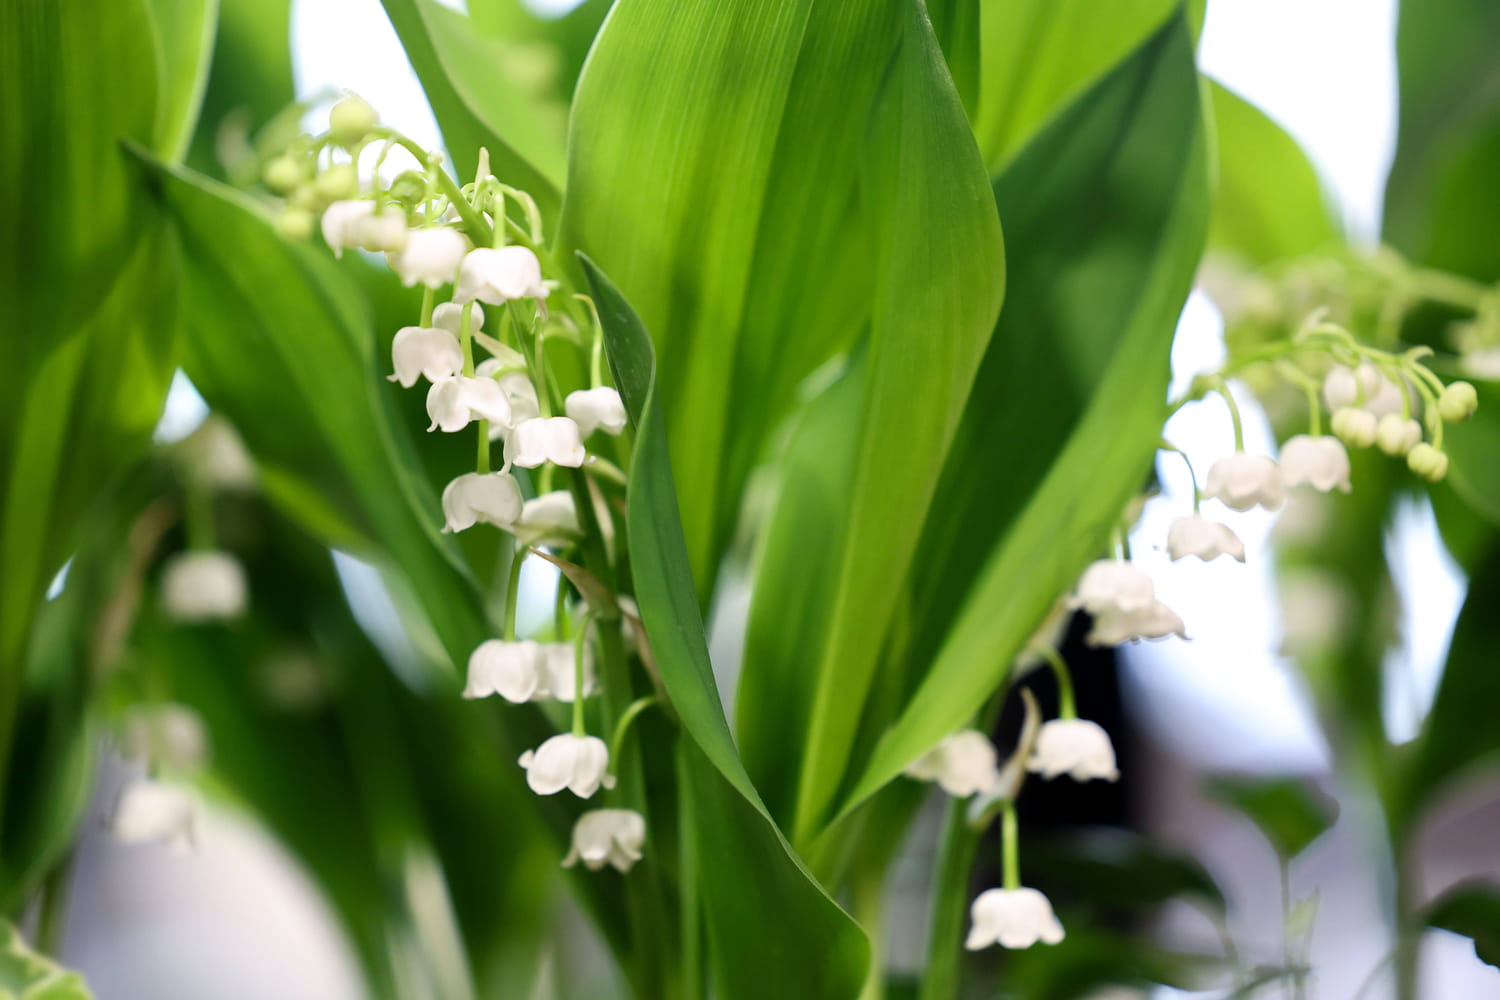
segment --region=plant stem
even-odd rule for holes
[[[505,604],[504,617],[504,640],[514,641],[516,637],[516,618],[520,573],[526,554],[525,546],[517,545],[512,556],[512,562],[508,573],[506,591],[504,597]]]
[[[1077,719],[1075,695],[1070,672],[1065,662],[1056,649],[1049,646],[1042,653],[1048,661],[1056,678],[1059,695],[1059,717],[1063,719]]]
[[[54,957],[60,956],[65,938],[72,869],[74,854],[70,849],[49,872],[41,887],[36,939],[37,949],[43,954]]]
[[[971,829],[967,821],[967,805],[961,800],[953,800],[948,804],[938,861],[930,922],[927,965],[918,1000],[953,1000],[958,996],[962,931],[967,908],[970,876],[980,835]]]
[[[869,968],[864,986],[858,1000],[883,1000],[885,994],[883,945],[884,939],[883,882],[880,872],[861,872],[853,883],[851,889],[851,912],[857,923],[866,931],[870,944]]]

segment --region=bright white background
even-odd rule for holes
[[[1329,761],[1297,681],[1278,654],[1283,626],[1271,586],[1268,515],[1226,515],[1249,546],[1249,563],[1170,564],[1160,551],[1170,519],[1190,505],[1187,478],[1178,461],[1161,464],[1164,495],[1149,506],[1132,547],[1157,578],[1160,592],[1182,615],[1194,640],[1137,647],[1127,657],[1127,694],[1143,728],[1157,736],[1162,786],[1152,817],[1161,833],[1201,852],[1232,893],[1238,933],[1271,949],[1277,922],[1270,855],[1244,824],[1194,801],[1196,771],[1239,768],[1323,773]],[[262,1000],[355,1000],[360,994],[352,959],[306,877],[262,833],[235,817],[216,817],[199,855],[190,858],[90,837],[74,902],[78,919],[66,958],[87,973],[101,1000]],[[1203,69],[1263,108],[1301,142],[1321,171],[1352,235],[1369,242],[1378,234],[1383,183],[1395,141],[1394,0],[1211,0],[1200,52]],[[294,0],[294,54],[299,93],[354,89],[420,142],[438,145],[436,125],[376,0]],[[1334,836],[1314,850],[1299,873],[1299,892],[1321,886],[1325,909],[1315,939],[1315,960],[1327,967],[1314,995],[1345,1000],[1386,948],[1374,875],[1385,867],[1359,833],[1371,822],[1355,800]],[[1387,543],[1402,578],[1404,651],[1386,666],[1403,680],[1387,714],[1392,737],[1409,738],[1430,701],[1463,585],[1441,552],[1429,510],[1404,509]],[[1500,995],[1500,978],[1476,963],[1466,942],[1448,938],[1430,948],[1430,996],[1448,999]],[[1172,360],[1180,381],[1213,364],[1222,348],[1218,318],[1205,298],[1193,295]],[[1221,406],[1208,403],[1184,411],[1168,430],[1202,470],[1231,446],[1230,428]],[[202,418],[202,404],[185,384],[173,394],[162,435],[178,438]],[[1264,420],[1251,411],[1246,430],[1251,451],[1273,447]],[[340,568],[353,592],[379,586],[347,561]],[[194,973],[208,956],[216,974],[211,993]],[[1189,937],[1203,930],[1186,917],[1168,925]],[[570,0],[548,0],[543,6],[565,10]]]

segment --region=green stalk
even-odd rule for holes
[[[512,561],[507,578],[507,586],[504,598],[505,602],[504,617],[504,640],[514,641],[516,637],[516,618],[520,573],[526,554],[525,546],[517,545],[512,557]]]

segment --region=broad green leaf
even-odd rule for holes
[[[1289,860],[1299,855],[1334,824],[1339,812],[1338,803],[1305,781],[1292,778],[1219,777],[1210,780],[1206,787],[1210,795],[1232,806],[1253,822],[1281,859]]]
[[[986,163],[996,170],[1005,165],[1044,125],[1149,37],[1179,5],[1179,0],[1010,0],[981,3],[980,97],[973,127]]]
[[[561,97],[570,97],[592,44],[612,4],[612,0],[583,0],[560,17],[543,16],[526,0],[473,0],[466,5],[475,26],[487,34],[526,46],[532,52],[525,58],[542,59],[541,51],[551,51],[556,55]]]
[[[771,996],[825,1000],[856,997],[865,976],[869,947],[860,929],[817,884],[790,847],[760,799],[737,755],[716,687],[679,520],[661,400],[656,391],[656,364],[650,336],[627,300],[605,274],[584,257],[583,266],[600,313],[611,367],[637,433],[627,500],[627,524],[636,596],[663,685],[691,743],[683,764],[691,786],[697,832],[705,847],[697,873],[719,995],[734,1000]]]
[[[996,199],[1008,227],[1011,292],[981,368],[922,539],[912,578],[912,632],[905,658],[912,694],[901,702],[901,718],[882,735],[845,809],[877,790],[938,741],[965,724],[1005,679],[1014,657],[1053,604],[1105,542],[1127,500],[1137,492],[1149,471],[1164,420],[1170,341],[1204,242],[1208,204],[1206,145],[1189,25],[1183,16],[1168,24],[1028,145],[996,183]]]
[[[506,183],[530,192],[549,221],[555,218],[564,170],[562,121],[550,119],[507,68],[510,62],[503,44],[476,31],[466,16],[431,0],[381,0],[423,87],[443,134],[445,145],[460,176],[472,178],[480,147],[489,149],[492,172]]]
[[[294,92],[290,52],[290,0],[218,0],[218,20],[209,75],[189,160],[196,170],[215,176],[229,176],[243,185],[259,179],[259,161],[249,143],[251,135],[293,104]]]
[[[1414,822],[1426,805],[1468,769],[1500,756],[1500,730],[1494,725],[1493,708],[1500,696],[1500,670],[1496,670],[1496,649],[1500,647],[1500,625],[1494,613],[1500,599],[1500,537],[1492,531],[1474,566],[1467,595],[1451,639],[1440,685],[1400,787],[1395,790],[1393,813],[1407,823]]]
[[[950,309],[982,311],[999,297],[998,236],[955,96],[914,2],[841,4],[744,0],[715,5],[625,0],[616,5],[592,52],[576,96],[570,138],[571,158],[563,225],[564,244],[587,251],[619,284],[652,332],[662,364],[661,391],[674,463],[688,473],[679,485],[684,530],[700,598],[709,593],[735,524],[744,483],[770,431],[786,414],[804,377],[848,346],[876,314],[884,332],[893,321],[890,286],[876,296],[877,278],[894,272],[891,254],[932,252],[928,267],[959,245],[969,248],[961,270],[984,279],[928,286],[914,273],[901,309],[934,308],[927,325],[936,333],[924,365],[962,367],[966,352],[955,344],[973,332],[951,324]],[[936,380],[910,425],[917,437],[937,429],[923,413],[955,388]],[[914,171],[934,159],[949,173],[926,182]],[[914,213],[933,211],[919,238],[909,235]],[[889,187],[898,171],[907,186],[898,198]],[[947,297],[949,287],[967,289],[962,300]],[[882,347],[877,368],[885,373],[889,356]],[[952,232],[947,212],[964,212]]]
[[[1401,4],[1397,34],[1400,101],[1397,151],[1387,185],[1384,238],[1422,265],[1452,270],[1482,281],[1500,280],[1500,244],[1491,237],[1500,227],[1500,199],[1495,199],[1493,180],[1500,168],[1500,64],[1493,56],[1500,39],[1500,7],[1488,0],[1431,0]]]
[[[143,453],[157,419],[175,366],[178,257],[176,244],[163,222],[153,221],[129,256],[124,268],[95,312],[38,359],[35,367],[17,370],[18,389],[8,397],[15,419],[3,428],[4,472],[0,484],[0,565],[5,566],[6,584],[0,591],[0,785],[6,772],[3,760],[11,745],[18,699],[25,680],[23,661],[43,594],[51,580],[80,543],[79,526],[89,512],[107,501],[122,475]],[[13,857],[9,813],[21,803],[0,793],[0,812],[7,815],[0,855],[5,865],[26,864],[29,859]]]
[[[966,109],[972,117],[978,98],[980,65],[981,24],[983,3],[979,0],[927,0],[927,8],[934,35],[942,51],[955,86]]]
[[[1472,939],[1476,956],[1488,965],[1500,968],[1500,886],[1488,883],[1469,882],[1463,883],[1446,893],[1432,904],[1426,915],[1426,925],[1459,934]]]
[[[24,940],[17,929],[7,921],[0,919],[0,997],[10,997],[16,1000],[92,1000],[92,995],[79,974],[66,970],[50,959],[37,953]]]
[[[162,63],[161,96],[158,107],[155,149],[164,159],[173,162],[180,161],[186,153],[195,128],[206,85],[217,25],[218,0],[151,0],[152,11],[161,44]]]
[[[1026,867],[1039,883],[1094,906],[1128,910],[1149,910],[1176,898],[1189,898],[1222,913],[1228,905],[1215,880],[1195,859],[1172,851],[1140,835],[1118,828],[1098,827],[1026,847]]]
[[[1315,252],[1341,240],[1340,233],[1316,170],[1296,141],[1260,110],[1219,83],[1210,81],[1209,88],[1213,117],[1217,175],[1209,240],[1210,248],[1232,252],[1253,265]]]
[[[1450,465],[1446,482],[1474,510],[1496,524],[1500,524],[1500,451],[1500,383],[1492,380],[1470,379],[1480,394],[1480,408],[1468,422],[1445,426],[1445,448],[1449,455]]]

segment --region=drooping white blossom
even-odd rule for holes
[[[1388,414],[1379,420],[1376,436],[1376,442],[1381,450],[1389,455],[1397,457],[1407,455],[1423,438],[1423,427],[1417,420],[1402,417],[1398,414]]]
[[[341,200],[333,202],[324,212],[321,221],[321,229],[325,240],[338,258],[347,248],[361,248],[369,251],[395,253],[403,249],[407,236],[407,222],[405,212],[397,205],[387,205],[377,214],[374,202],[367,200]]]
[[[419,283],[434,290],[454,280],[469,248],[468,240],[456,230],[444,226],[409,230],[401,248],[387,258],[389,265],[408,288]]]
[[[363,249],[374,252],[397,253],[403,249],[408,235],[406,214],[398,205],[387,205],[364,221],[360,230],[360,245]]]
[[[473,420],[486,420],[502,424],[510,421],[511,411],[503,390],[492,379],[460,376],[433,383],[429,390],[426,401],[427,411],[432,422],[428,430],[438,429],[450,433],[462,430]]]
[[[498,694],[509,702],[520,704],[532,699],[545,678],[546,664],[545,654],[541,644],[530,640],[514,640],[490,639],[480,644],[471,654],[463,697],[473,699]]]
[[[258,480],[254,462],[236,430],[226,419],[212,413],[197,430],[175,446],[191,476],[202,485],[216,490],[243,490],[253,488]]]
[[[233,619],[244,613],[248,602],[248,584],[243,566],[231,553],[215,550],[189,550],[172,555],[164,564],[162,575],[162,605],[164,613],[173,620],[188,623],[212,622]]]
[[[1403,388],[1384,374],[1376,365],[1369,361],[1362,361],[1357,370],[1344,366],[1335,366],[1326,376],[1323,389],[1324,399],[1330,411],[1335,412],[1342,408],[1362,408],[1378,418],[1389,413],[1402,412],[1404,392]]]
[[[599,428],[609,435],[617,435],[623,431],[629,420],[623,403],[617,390],[608,386],[599,386],[591,389],[573,391],[567,396],[565,402],[565,414],[579,425],[581,435],[586,438]]]
[[[441,498],[445,519],[444,533],[463,531],[477,523],[488,523],[508,530],[523,514],[523,500],[518,482],[508,472],[468,473],[458,476],[445,487]]]
[[[1189,556],[1195,556],[1205,561],[1209,561],[1226,554],[1241,562],[1245,561],[1245,544],[1227,525],[1194,515],[1174,519],[1168,531],[1168,552],[1173,561]]]
[[[566,788],[581,798],[590,798],[600,787],[613,788],[614,778],[608,774],[609,752],[604,740],[591,736],[581,736],[565,733],[550,738],[534,751],[527,750],[518,761],[527,772],[528,786],[539,795],[552,795]]]
[[[420,376],[435,384],[460,374],[463,367],[463,353],[457,338],[447,329],[409,326],[400,329],[392,340],[392,361],[394,372],[387,380],[398,382],[405,388],[413,386]]]
[[[1285,500],[1285,486],[1280,468],[1269,457],[1238,453],[1216,461],[1209,469],[1204,495],[1219,500],[1232,509],[1239,511],[1246,511],[1258,505],[1269,511],[1279,510]]]
[[[1173,634],[1186,639],[1185,625],[1175,611],[1159,600],[1154,600],[1146,608],[1133,612],[1106,610],[1095,615],[1092,628],[1086,638],[1088,644],[1096,646],[1114,646],[1130,640],[1164,638]]]
[[[577,423],[568,417],[533,418],[517,423],[505,442],[504,457],[506,463],[524,468],[535,468],[549,462],[555,465],[577,468],[583,464],[586,454]]]
[[[190,849],[196,840],[196,805],[192,796],[178,787],[143,778],[132,782],[122,792],[109,827],[113,836],[126,843],[163,843],[180,850]]]
[[[1076,609],[1081,608],[1092,614],[1097,614],[1105,611],[1138,612],[1149,606],[1155,598],[1155,587],[1151,577],[1127,560],[1097,560],[1084,570],[1074,594],[1069,601],[1069,607]]]
[[[1047,897],[1037,890],[1029,888],[1007,889],[996,888],[980,893],[971,906],[971,929],[965,942],[967,950],[978,950],[996,943],[1010,949],[1027,948],[1038,942],[1053,945],[1063,940],[1065,933]]]
[[[632,810],[602,809],[587,812],[580,816],[573,829],[570,849],[563,861],[564,867],[572,867],[580,861],[590,870],[601,870],[607,863],[624,874],[641,858],[646,833],[644,816]]]
[[[1097,779],[1116,781],[1119,775],[1112,743],[1104,729],[1091,721],[1080,719],[1054,719],[1043,724],[1038,733],[1032,757],[1028,762],[1028,770],[1049,780],[1066,773],[1079,782]]]
[[[986,735],[976,730],[961,730],[945,738],[934,748],[908,766],[904,772],[906,776],[923,781],[935,781],[948,794],[958,798],[967,797],[993,786],[998,778],[998,756],[994,746]]]
[[[549,291],[543,282],[540,264],[535,254],[524,246],[511,245],[498,248],[480,248],[469,252],[463,259],[453,297],[454,301],[460,303],[476,300],[493,305],[502,305],[515,299],[534,298],[545,302]]]
[[[463,304],[454,302],[438,304],[433,311],[432,321],[434,327],[445,329],[456,335],[460,333]],[[485,316],[482,308],[476,301],[471,308],[471,332],[476,332],[482,329]]]
[[[567,490],[555,490],[526,501],[513,531],[518,539],[524,544],[532,546],[564,546],[576,540],[581,532],[574,494]]]
[[[511,408],[510,421],[504,424],[491,422],[490,437],[494,440],[507,437],[516,424],[536,418],[540,415],[540,404],[534,384],[524,371],[512,370],[496,375],[509,366],[501,358],[490,358],[476,368],[476,376],[494,378],[504,393]]]
[[[1280,466],[1284,484],[1288,488],[1306,484],[1324,493],[1336,488],[1344,492],[1350,492],[1350,460],[1342,443],[1335,437],[1324,435],[1315,437],[1308,435],[1296,435],[1287,441],[1282,449]]]

